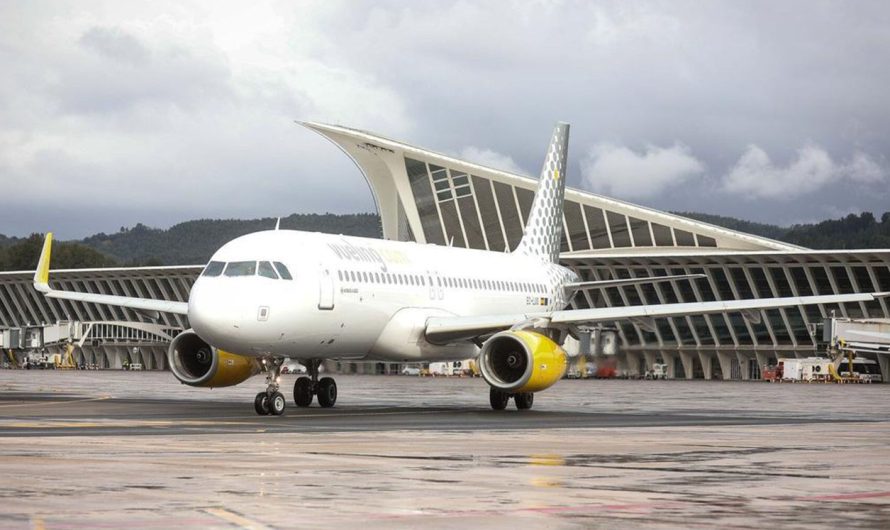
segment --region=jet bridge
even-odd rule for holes
[[[827,343],[830,353],[837,353],[842,350],[854,352],[858,356],[875,359],[879,364],[884,382],[890,382],[890,319],[856,319],[836,317],[832,316],[825,320],[823,331],[823,340]]]

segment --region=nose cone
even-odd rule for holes
[[[189,297],[189,321],[192,328],[199,336],[210,344],[228,350],[237,350],[241,345],[239,344],[240,332],[244,323],[243,306],[237,296],[230,296],[223,285],[214,285],[202,277],[194,284]]]

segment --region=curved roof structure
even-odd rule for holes
[[[303,125],[329,139],[353,160],[369,183],[382,220],[385,238],[461,246],[490,250],[512,250],[517,245],[528,215],[537,179],[479,165],[356,129],[310,122]],[[801,247],[724,228],[569,187],[566,193],[562,254],[622,249],[646,253],[663,248],[716,248],[748,251],[765,250],[792,251]]]

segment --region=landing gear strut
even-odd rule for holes
[[[274,415],[278,416],[282,415],[286,407],[286,400],[279,390],[279,385],[281,368],[285,359],[273,359],[267,370],[267,389],[263,392],[257,394],[254,402],[256,414],[263,415]]]
[[[333,407],[337,399],[337,385],[333,378],[327,377],[319,379],[319,368],[321,364],[321,360],[313,359],[306,362],[307,370],[310,376],[301,376],[295,381],[294,388],[294,400],[297,406],[302,407],[307,407],[311,405],[314,396],[318,397],[319,405],[324,408]]]
[[[493,410],[504,410],[509,402],[510,398],[513,398],[515,405],[518,410],[526,410],[532,408],[534,400],[534,393],[529,392],[525,393],[510,393],[491,387],[490,390],[490,403]]]

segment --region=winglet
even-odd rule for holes
[[[53,234],[49,231],[46,235],[44,243],[34,276],[34,287],[39,291],[44,292],[48,292],[50,289],[48,284],[51,253]]]

